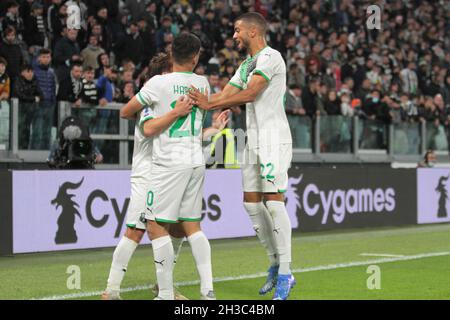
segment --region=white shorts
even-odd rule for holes
[[[291,164],[292,158],[292,144],[281,144],[277,145],[265,146],[253,149],[245,148],[245,162],[242,166],[242,170],[243,186],[244,192],[280,193],[286,192],[288,183],[288,170]]]
[[[144,230],[146,230],[146,219],[145,221],[146,201],[149,183],[147,182],[138,182],[131,180],[131,194],[129,208],[127,213],[126,226],[129,227]]]
[[[152,172],[151,179],[148,189],[146,204],[145,218],[152,221],[171,223],[177,223],[181,221],[200,221],[202,214],[202,203],[205,168],[204,166],[174,171],[156,171]]]

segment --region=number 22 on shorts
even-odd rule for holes
[[[261,170],[261,179],[264,179],[269,181],[275,179],[275,176],[272,175],[274,169],[274,165],[271,163],[267,163],[266,165],[262,164],[260,164]]]

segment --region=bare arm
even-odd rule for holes
[[[221,92],[217,93],[211,95],[209,101],[211,101],[215,102],[233,95],[237,94],[241,89],[237,88],[238,87],[233,86],[228,83]]]
[[[173,109],[162,116],[148,120],[143,124],[143,130],[144,136],[149,137],[159,134],[165,130],[175,122],[178,118],[186,115],[190,113],[194,102],[190,99],[181,97],[178,99],[174,109]]]
[[[238,93],[241,90],[229,84],[227,84],[224,89],[224,90],[218,93],[213,94],[209,97],[209,101],[207,94],[201,94],[195,87],[191,87],[192,90],[191,90],[189,95],[191,99],[197,101],[197,105],[201,108],[206,110],[203,106],[207,106],[209,102],[213,102],[215,103],[221,100],[222,99],[226,98]],[[225,108],[229,106],[224,106],[221,108]]]
[[[203,129],[202,136],[202,140],[206,141],[210,137],[215,135],[224,129],[229,120],[230,110],[225,110],[220,113],[218,117],[214,120],[212,126],[207,128]]]
[[[121,108],[120,113],[120,117],[126,119],[132,120],[136,119],[136,115],[143,107],[141,103],[137,100],[136,96],[134,96],[125,106]]]
[[[228,85],[224,88],[231,87],[236,90],[233,90],[235,94],[229,94],[228,96],[220,96],[219,99],[215,98],[209,101],[206,99],[205,101],[205,96],[197,90],[191,90],[189,95],[199,107],[206,110],[210,110],[233,106],[241,105],[249,102],[253,102],[256,98],[266,87],[268,83],[266,79],[258,74],[254,74],[252,78],[247,88],[247,89],[239,91],[239,89],[232,86]],[[232,92],[230,88],[229,91],[230,93]]]

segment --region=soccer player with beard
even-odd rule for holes
[[[290,269],[291,257],[291,223],[285,207],[283,193],[287,190],[288,178],[287,172],[292,160],[292,138],[284,107],[286,87],[286,65],[280,53],[267,45],[265,39],[267,24],[264,18],[258,13],[250,12],[242,15],[235,21],[233,38],[237,43],[239,50],[246,50],[249,56],[240,66],[230,81],[221,93],[211,95],[210,99],[194,87],[189,95],[200,108],[210,110],[246,104],[247,140],[245,151],[245,162],[242,167],[244,196],[244,206],[251,219],[259,240],[265,248],[271,263],[266,281],[258,293],[266,294],[275,287],[274,300],[286,300],[291,289],[296,283]]]

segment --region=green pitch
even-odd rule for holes
[[[450,224],[382,229],[369,229],[353,231],[294,234],[293,243],[293,267],[298,284],[291,293],[291,299],[450,299]],[[26,299],[52,297],[56,298],[97,299],[106,284],[113,248],[103,249],[21,255],[0,258],[0,299]],[[213,270],[216,281],[215,289],[218,299],[271,299],[270,295],[262,297],[256,294],[264,279],[260,274],[267,269],[268,263],[263,250],[255,238],[211,241],[213,258]],[[155,278],[151,247],[142,245],[136,252],[129,266],[123,285],[126,292],[122,293],[123,299],[150,299],[154,297],[149,289]],[[175,269],[175,278],[181,292],[191,299],[199,298],[199,285],[192,282],[198,279],[189,246],[186,242]],[[79,266],[81,274],[81,289],[68,290],[66,283],[71,274],[65,273],[70,265]],[[367,286],[368,278],[372,276],[367,271],[369,265],[379,266],[381,288],[369,290]]]

